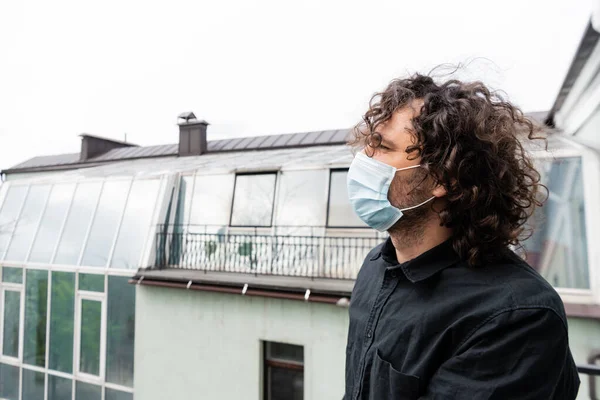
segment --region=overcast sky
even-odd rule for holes
[[[350,127],[359,119],[371,95],[392,79],[414,71],[426,71],[437,64],[463,62],[482,57],[490,61],[477,61],[467,69],[469,75],[507,92],[510,99],[527,111],[550,109],[588,22],[591,8],[591,0],[426,1],[372,0],[359,1],[303,0],[299,2],[231,0],[198,1],[104,0],[1,0],[0,5],[0,170],[38,155],[78,152],[80,147],[79,133],[89,133],[122,140],[126,132],[128,141],[142,145],[177,143],[176,116],[188,109],[209,122],[208,139]]]

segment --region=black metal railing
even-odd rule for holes
[[[257,231],[249,233],[230,232],[216,233],[198,233],[187,230],[170,229],[163,227],[157,231],[155,268],[174,268],[205,271],[213,271],[322,278],[345,279],[355,279],[361,265],[369,251],[384,239],[378,236],[358,237],[319,235],[291,235],[271,234]]]

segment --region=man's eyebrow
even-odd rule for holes
[[[386,136],[381,135],[381,144],[387,146],[385,147],[389,147],[391,144],[392,146],[394,145],[393,141],[390,140],[385,137]]]

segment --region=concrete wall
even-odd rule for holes
[[[577,364],[587,364],[587,359],[591,351],[600,351],[600,321],[577,318],[571,318],[568,320],[569,328],[569,333],[570,347],[574,358]],[[589,376],[584,374],[580,375],[581,383],[579,394],[576,400],[589,400]],[[597,396],[600,396],[600,378],[596,378]]]
[[[304,345],[305,371],[304,380],[305,400],[320,400],[341,399],[344,389],[345,350],[348,321],[347,309],[331,305],[185,290],[150,287],[140,285],[137,290],[136,305],[135,376],[135,399],[140,400],[185,400],[189,399],[228,400],[262,400],[261,341],[276,341]]]

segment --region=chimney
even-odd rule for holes
[[[113,140],[91,135],[87,134],[81,134],[80,136],[82,140],[80,156],[80,161],[83,162],[105,153],[113,149],[127,147],[135,147],[138,145]]]
[[[178,115],[179,137],[179,156],[191,156],[204,154],[207,150],[207,126],[209,125],[207,121],[197,119],[193,112],[186,112]]]

